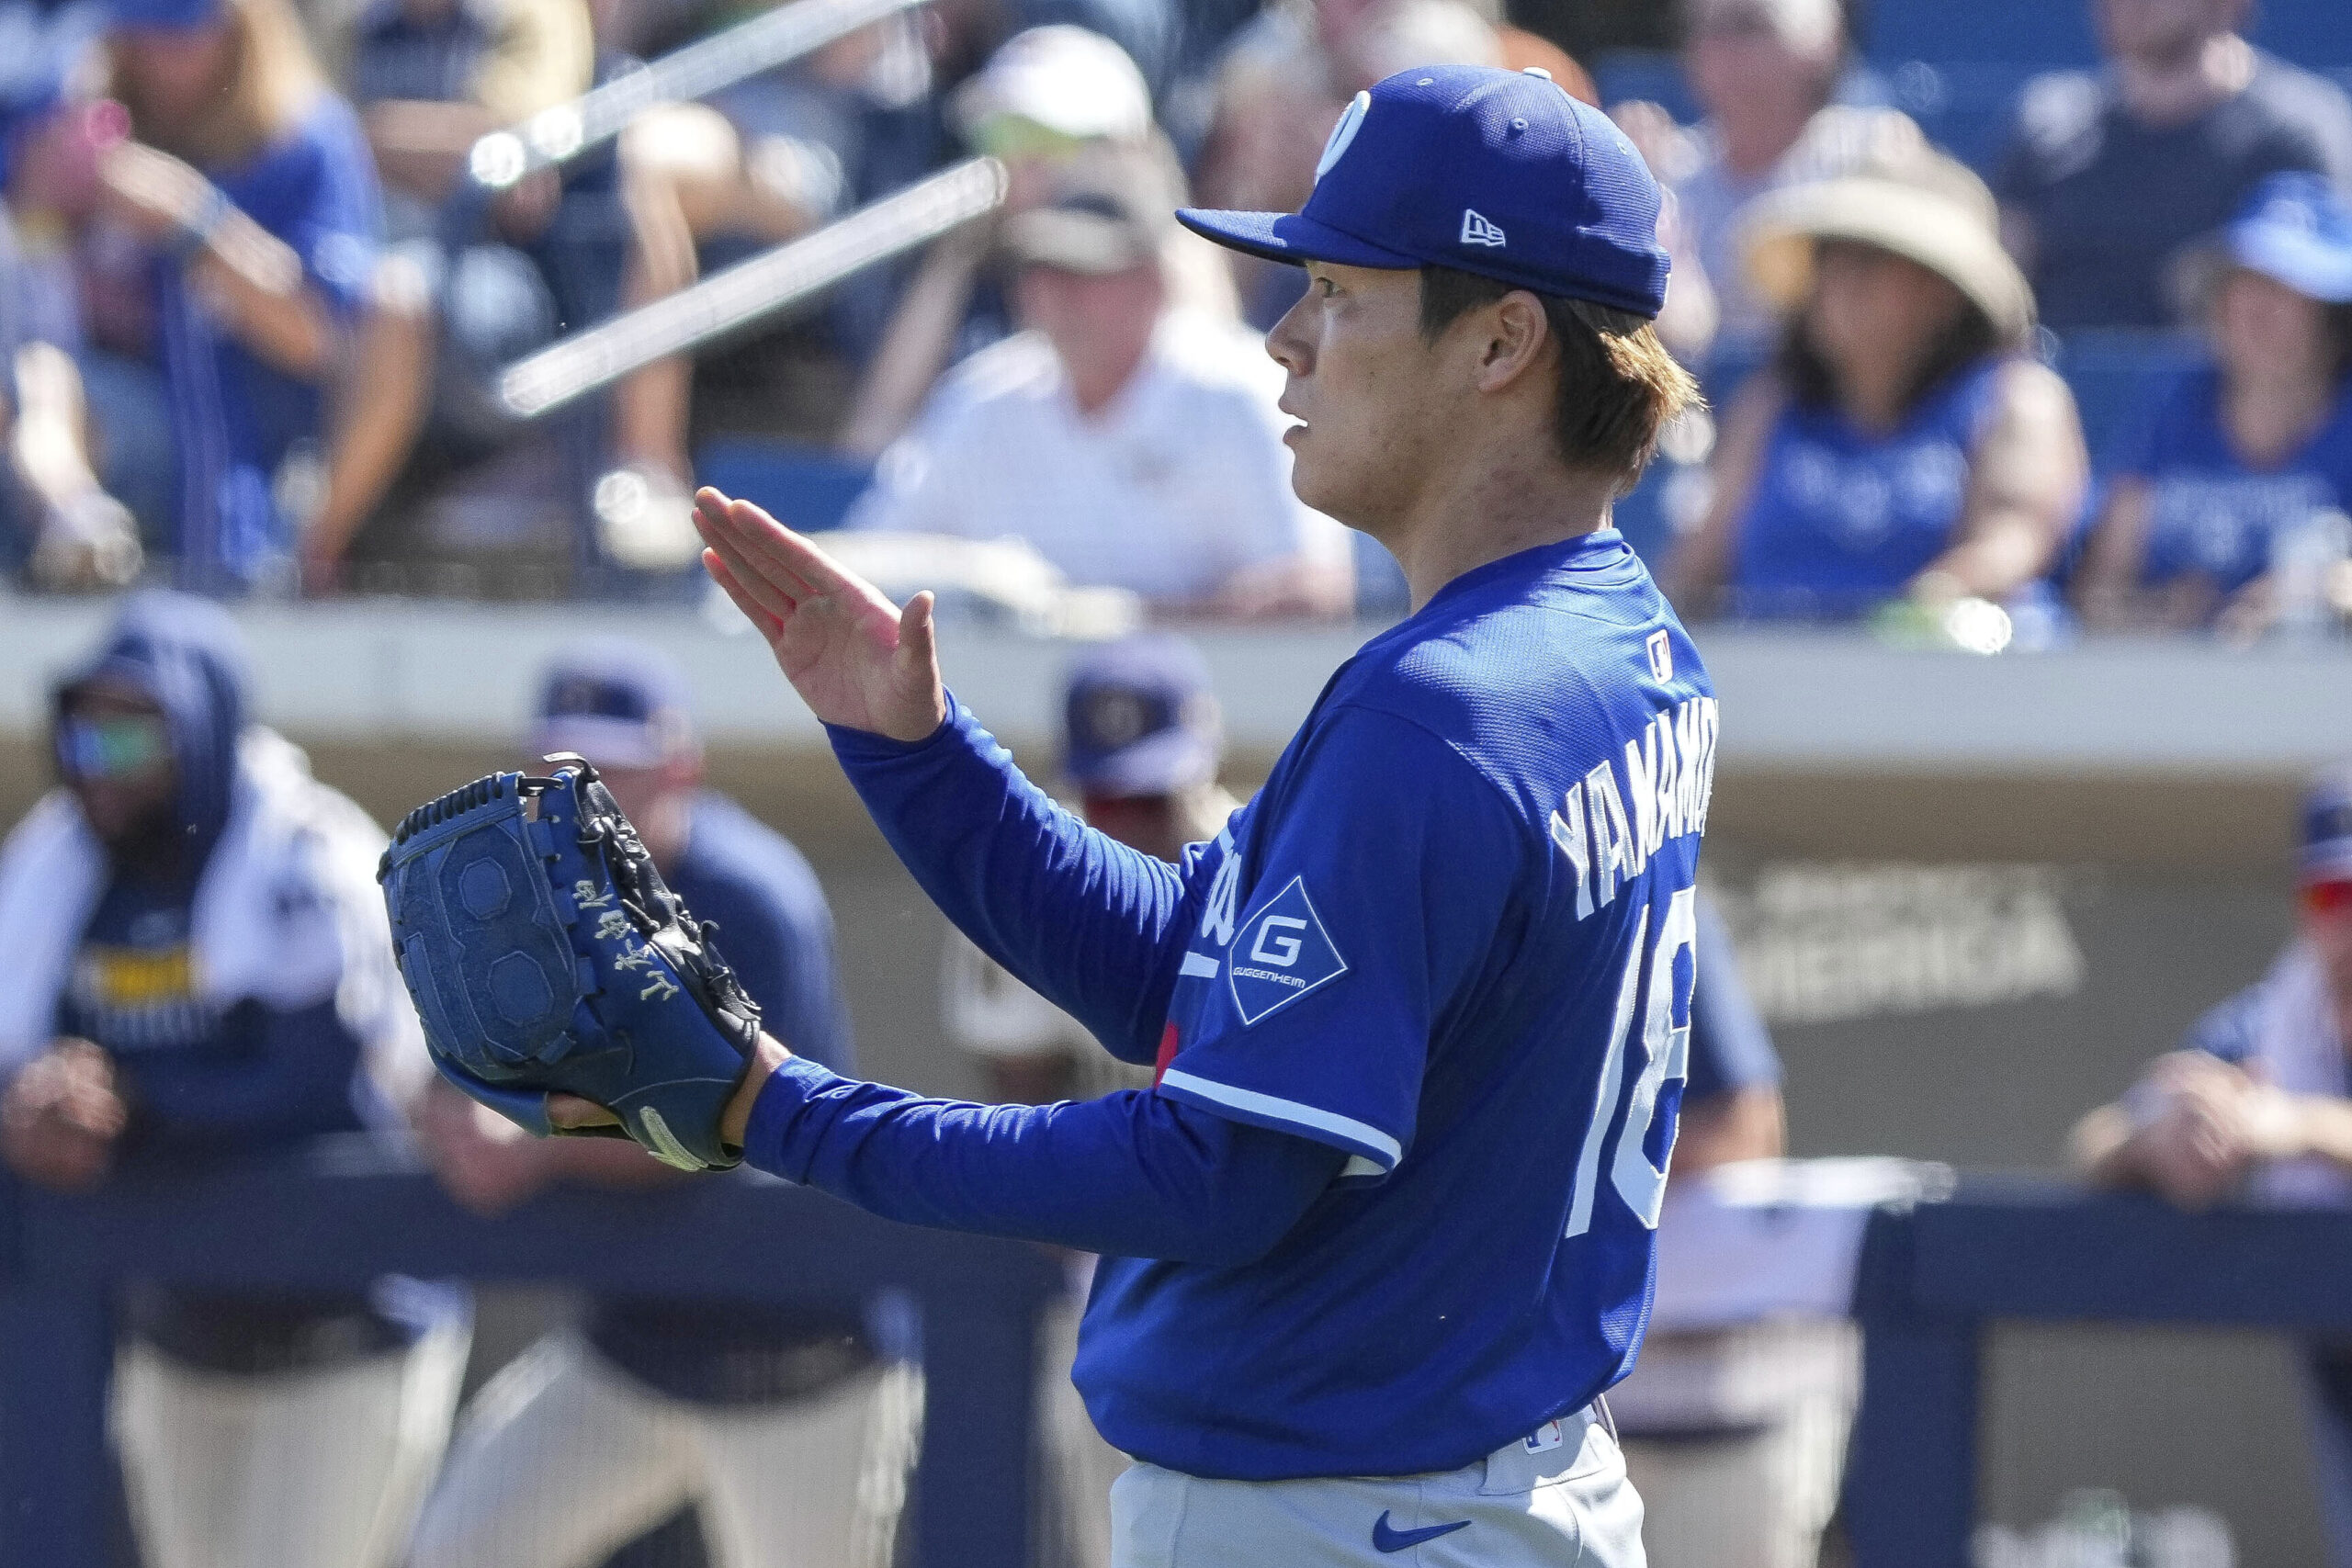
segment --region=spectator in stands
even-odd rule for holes
[[[1237,34],[1217,71],[1214,114],[1197,164],[1201,205],[1246,210],[1295,211],[1313,186],[1321,152],[1344,108],[1358,92],[1408,66],[1445,63],[1497,65],[1545,70],[1572,96],[1598,104],[1590,78],[1570,56],[1533,35],[1504,23],[1500,6],[1466,4],[1460,0],[1280,0],[1263,10]],[[1300,269],[1228,253],[1250,321],[1270,329],[1306,288]]]
[[[1682,58],[1684,73],[1707,118],[1688,135],[1656,104],[1623,105],[1615,112],[1672,194],[1665,232],[1673,260],[1673,284],[1660,329],[1679,355],[1696,365],[1718,355],[1734,375],[1742,375],[1768,357],[1780,323],[1775,306],[1750,285],[1742,251],[1742,224],[1750,203],[1768,193],[1833,177],[1915,152],[1926,144],[1917,126],[1897,110],[1831,103],[1849,55],[1846,12],[1839,0],[1693,0]]]
[[[2037,79],[2021,94],[2016,129],[1996,184],[2004,205],[2005,236],[2031,277],[2047,323],[2062,332],[2089,327],[2158,328],[2172,320],[2166,276],[2182,249],[2224,224],[2265,175],[2284,171],[2317,172],[2340,185],[2352,181],[2352,107],[2336,86],[2257,51],[2239,34],[2252,0],[2091,0],[2109,66],[2106,73],[2067,73]]]
[[[1188,845],[1214,840],[1240,804],[1217,783],[1223,748],[1222,724],[1205,661],[1189,640],[1148,633],[1102,649],[1073,668],[1064,694],[1064,774],[1087,821],[1124,843],[1180,864]],[[961,933],[949,928],[943,980],[944,1018],[950,1042],[978,1060],[992,1100],[1040,1104],[1150,1087],[1151,1074],[1113,1059],[1078,1022],[1021,984]],[[1097,1434],[1070,1381],[1080,1315],[1093,1273],[1091,1256],[1070,1257],[1070,1294],[1048,1320],[1037,1373],[1048,1471],[1067,1568],[1110,1568],[1109,1489],[1128,1461]]]
[[[1293,495],[1276,400],[1282,377],[1250,333],[1234,322],[1171,307],[1161,243],[1175,205],[1159,163],[1142,152],[1102,150],[1067,167],[1049,204],[1015,216],[1004,229],[1023,332],[975,355],[943,382],[915,430],[883,457],[875,485],[850,513],[849,527],[1026,541],[1077,585],[1129,588],[1165,613],[1243,620],[1345,613],[1353,581],[1346,533]]]
[[[297,523],[277,498],[282,468],[321,439],[326,395],[374,270],[381,212],[371,157],[351,107],[326,87],[286,0],[112,0],[114,89],[130,110],[131,140],[109,149],[99,165],[106,211],[145,245],[182,478],[175,548],[185,582],[216,592],[291,586]]]
[[[1046,200],[1072,161],[1105,151],[1159,164],[1155,181],[1179,194],[1183,181],[1175,155],[1155,121],[1146,76],[1115,41],[1077,26],[1058,21],[1014,34],[947,101],[948,118],[974,151],[997,157],[1008,168],[1008,199],[994,222],[968,225],[931,246],[881,337],[840,432],[840,446],[857,457],[875,457],[905,432],[947,367],[1012,333],[1011,306],[985,270],[997,254],[1002,223]],[[1189,310],[1229,318],[1239,311],[1224,252],[1171,223],[1160,239],[1164,274],[1176,302]]]
[[[2275,541],[2316,513],[2352,507],[2352,207],[2321,177],[2290,173],[2264,181],[2210,260],[2204,312],[2209,361],[2164,390],[2120,460],[2084,557],[2075,589],[2085,619],[2094,626],[2183,627],[2213,625],[2233,638],[2249,638],[2267,626],[2274,610],[2270,566]]]
[[[167,548],[175,536],[179,475],[168,395],[153,363],[153,303],[142,249],[118,224],[99,221],[101,157],[126,133],[129,116],[119,102],[94,96],[103,85],[105,10],[96,0],[80,0],[41,18],[28,4],[0,26],[38,51],[39,64],[17,81],[0,149],[6,164],[5,200],[15,243],[11,265],[17,331],[23,341],[53,346],[71,363],[73,375],[42,373],[43,389],[19,388],[29,424],[19,426],[19,441],[51,447],[44,457],[21,449],[16,456],[45,509],[62,511],[62,491],[83,492],[85,468],[133,514],[142,551]]]
[[[920,1374],[908,1363],[886,1360],[855,1314],[631,1297],[591,1303],[583,1325],[548,1337],[503,1371],[476,1400],[417,1534],[413,1568],[590,1568],[685,1505],[697,1505],[717,1568],[801,1563],[885,1568],[916,1438]],[[533,751],[574,750],[596,763],[668,882],[702,919],[718,923],[724,953],[776,1033],[819,1059],[847,1066],[851,1042],[835,967],[830,912],[814,874],[794,846],[701,783],[701,750],[688,716],[683,674],[654,649],[612,639],[579,645],[558,655],[542,680]],[[438,1176],[458,1201],[481,1213],[503,1212],[558,1181],[623,1190],[672,1183],[681,1177],[628,1144],[534,1138],[438,1081],[425,1095],[419,1127]]]
[[[14,59],[0,63],[0,180],[6,181],[6,211],[0,211],[0,576],[20,575],[29,587],[67,590],[121,586],[137,574],[142,557],[137,521],[100,481],[78,353],[85,347],[73,272],[64,262],[63,230],[45,210],[51,192],[69,186],[85,212],[96,191],[96,123],[85,104],[69,100],[68,79],[90,61],[96,7],[70,5],[46,15],[26,0],[0,0],[0,36],[12,39]],[[119,121],[119,107],[108,106],[107,129]]]
[[[2242,1194],[2269,1203],[2340,1205],[2352,1201],[2352,773],[2338,772],[2320,780],[2305,799],[2299,867],[2299,933],[2263,979],[2214,1010],[2194,1027],[2179,1050],[2157,1059],[2122,1100],[2090,1112],[2074,1131],[2071,1152],[2077,1167],[2100,1184],[2149,1187],[2179,1207],[2199,1211]],[[2306,1361],[2324,1510],[2336,1568],[2352,1568],[2352,1352],[2338,1340],[2308,1346]]]
[[[213,604],[153,592],[130,601],[100,652],[58,689],[54,709],[55,757],[64,785],[38,805],[0,850],[0,939],[12,959],[0,973],[0,1155],[18,1176],[55,1190],[85,1190],[122,1173],[185,1170],[224,1155],[285,1151],[318,1135],[391,1126],[426,1063],[372,873],[387,840],[350,801],[312,779],[300,751],[246,716],[247,659],[234,627]],[[255,1296],[176,1287],[132,1287],[126,1298],[113,1410],[139,1545],[151,1568],[387,1568],[440,1461],[469,1339],[461,1301],[413,1282],[384,1282],[372,1292]]]
[[[1990,195],[1958,164],[1931,153],[1885,169],[1791,188],[1760,201],[1751,220],[1749,263],[1756,286],[1788,314],[1780,362],[1745,386],[1729,412],[1714,458],[1713,500],[1698,528],[1679,546],[1667,576],[1685,611],[1780,618],[1852,619],[1899,602],[1935,615],[1962,598],[2006,602],[2042,577],[2081,507],[2086,463],[2075,411],[2064,383],[2026,352],[2034,315],[2030,292],[1995,237]]]
[[[356,18],[350,79],[390,189],[395,252],[379,273],[350,407],[339,433],[326,498],[305,542],[307,578],[331,587],[353,539],[391,493],[404,464],[431,471],[420,496],[408,485],[391,503],[425,502],[433,515],[409,518],[411,538],[387,554],[492,559],[519,545],[514,525],[555,496],[565,519],[587,499],[572,495],[591,476],[561,474],[560,438],[547,427],[516,428],[491,389],[503,366],[571,327],[673,293],[695,281],[700,243],[722,239],[779,243],[829,215],[841,196],[841,171],[830,152],[780,133],[744,138],[715,109],[698,103],[660,105],[637,118],[613,148],[593,150],[560,171],[539,171],[502,193],[474,230],[455,231],[446,213],[478,138],[575,97],[621,61],[597,39],[583,0],[377,0]],[[685,523],[692,360],[678,356],[640,369],[614,384],[605,446],[617,483],[602,486],[605,553],[636,566],[632,542],[668,536],[690,558],[692,535]]]

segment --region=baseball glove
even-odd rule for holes
[[[718,1122],[759,1038],[760,1013],[700,925],[662,882],[639,836],[589,763],[560,753],[552,777],[494,773],[413,811],[401,825],[379,868],[402,975],[415,1002],[435,1065],[458,1088],[537,1135],[558,1133],[546,1113],[548,1093],[571,1093],[610,1110],[623,1124],[580,1131],[633,1138],[664,1162],[686,1170],[732,1168],[741,1153],[721,1144]]]

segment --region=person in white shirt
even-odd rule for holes
[[[1353,579],[1346,531],[1295,500],[1277,401],[1283,375],[1247,328],[1170,305],[1160,243],[1176,202],[1155,162],[1108,147],[1068,167],[1048,203],[1012,218],[1003,233],[1023,332],[974,355],[940,382],[912,430],[883,455],[875,484],[848,517],[849,527],[1025,541],[1076,585],[1127,588],[1159,614],[1238,620],[1341,615],[1351,606]]]

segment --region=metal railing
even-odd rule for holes
[[[1990,1176],[1964,1181],[1951,1200],[1872,1215],[1863,1249],[1855,1309],[1864,1330],[1864,1383],[1845,1484],[1846,1522],[1858,1568],[1968,1568],[1978,1511],[1981,1396],[1987,1325],[1997,1320],[2338,1331],[2352,1329],[2352,1210],[2234,1209],[2188,1215],[2145,1197],[2094,1194],[2069,1184]]]
[[[425,1176],[377,1148],[332,1141],[288,1161],[223,1164],[199,1173],[126,1170],[92,1196],[62,1197],[9,1182],[0,1188],[6,1274],[0,1274],[0,1568],[104,1568],[110,1469],[105,1411],[113,1356],[110,1303],[117,1286],[136,1280],[217,1289],[345,1292],[383,1275],[564,1285],[598,1292],[861,1308],[882,1291],[902,1291],[919,1305],[926,1393],[925,1437],[910,1499],[914,1561],[930,1568],[1026,1568],[1030,1556],[1036,1317],[1065,1288],[1059,1269],[1040,1249],[879,1222],[816,1193],[757,1179],[698,1181],[647,1193],[557,1190],[495,1221],[466,1215]]]

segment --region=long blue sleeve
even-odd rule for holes
[[[1150,1092],[1124,1091],[1101,1100],[1041,1106],[989,1106],[925,1099],[902,1089],[842,1078],[819,1065],[796,1057],[778,1069],[760,1093],[747,1129],[745,1158],[763,1170],[821,1190],[882,1217],[934,1227],[1012,1236],[1107,1255],[1234,1267],[1261,1258],[1290,1232],[1335,1178],[1345,1156],[1339,1150],[1204,1112]]]
[[[1179,870],[1087,827],[1021,774],[1006,750],[950,694],[947,718],[931,738],[910,745],[858,730],[829,728],[837,758],[889,844],[926,893],[958,928],[1018,978],[1078,1020],[1114,1055],[1133,1062],[1153,1062],[1180,955],[1182,931],[1199,899]]]

